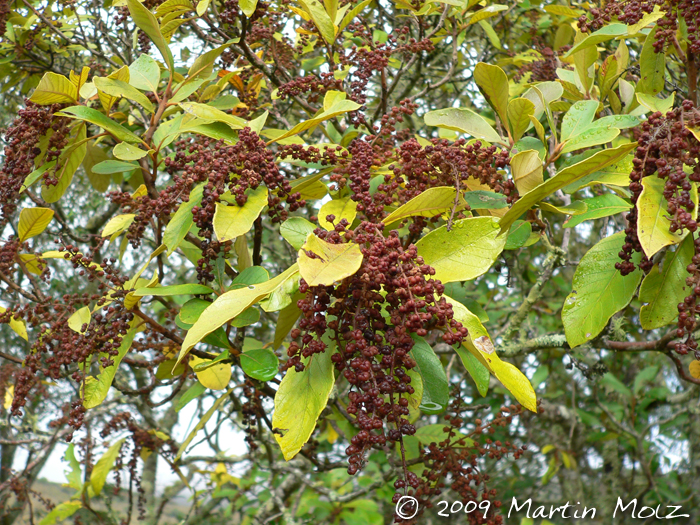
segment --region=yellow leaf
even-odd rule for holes
[[[255,190],[247,194],[248,198],[244,206],[231,205],[227,205],[223,203],[217,203],[213,221],[213,228],[218,240],[221,242],[234,239],[247,233],[251,228],[254,222],[258,217],[268,201],[268,192],[266,187],[261,185]]]
[[[12,330],[23,339],[28,341],[28,337],[26,327],[24,321],[11,318],[9,325]],[[0,314],[5,312],[6,308],[0,306]]]
[[[665,199],[663,195],[665,182],[657,177],[643,177],[642,182],[643,189],[638,200],[639,211],[638,216],[637,232],[640,243],[646,256],[650,258],[665,246],[680,243],[687,233],[687,229],[682,233],[669,231],[670,223]]]
[[[298,262],[300,274],[310,286],[330,285],[354,274],[361,267],[363,256],[358,245],[354,243],[332,244],[320,239],[312,233],[307,238],[306,242],[298,252],[299,256]],[[306,253],[314,254],[313,258]]]
[[[695,360],[690,363],[689,368],[689,369],[691,376],[697,379],[700,379],[700,361]]]
[[[491,105],[497,112],[504,124],[508,122],[508,109],[509,83],[507,75],[500,67],[480,62],[475,67],[473,73],[474,79]]]
[[[492,265],[505,246],[505,236],[499,236],[498,222],[491,217],[477,217],[454,221],[452,229],[448,231],[446,226],[434,230],[421,239],[416,244],[418,254],[422,256],[426,264],[432,266],[435,270],[434,278],[444,283],[471,280],[485,273]]]
[[[5,410],[9,409],[11,406],[13,401],[14,395],[14,385],[9,385],[6,389],[5,393],[3,406]]]
[[[89,307],[85,306],[72,314],[69,318],[67,322],[68,326],[74,331],[78,333],[83,333],[85,332],[81,329],[83,324],[89,324],[91,319],[91,313]]]
[[[122,214],[114,217],[106,224],[102,232],[102,237],[106,237],[112,235],[121,233],[125,230],[132,224],[136,214]]]
[[[292,368],[288,370],[277,391],[274,402],[275,406],[272,421],[273,428],[279,429],[282,435],[274,433],[275,439],[280,446],[286,461],[290,460],[298,453],[314,431],[318,417],[325,408],[334,383],[333,365],[331,359],[333,350],[330,346],[325,352],[313,355],[309,360],[305,360],[305,369],[301,372],[297,372]]]
[[[211,366],[201,371],[195,373],[200,383],[207,388],[214,390],[222,390],[226,388],[231,378],[232,372],[232,368],[231,363],[224,363]],[[192,357],[190,363],[192,367],[207,361],[197,357]]]
[[[321,226],[327,230],[331,231],[335,227],[325,219],[329,215],[335,215],[334,223],[337,224],[343,219],[347,220],[349,225],[352,225],[357,213],[357,203],[349,197],[342,199],[329,201],[322,206],[318,213],[318,221]]]
[[[404,204],[394,211],[381,222],[387,225],[402,220],[408,217],[415,216],[432,217],[436,215],[450,211],[455,205],[456,190],[451,187],[434,187],[424,191]]]
[[[78,95],[77,87],[66,77],[55,73],[49,72],[44,75],[31,96],[30,101],[41,105],[45,105],[57,103],[76,103]]]
[[[189,330],[183,342],[177,361],[178,365],[195,344],[200,341],[209,334],[234,318],[250,306],[271,293],[284,283],[292,275],[298,272],[298,265],[294,264],[284,272],[271,280],[258,284],[229,291],[221,295],[209,306],[205,309],[196,322]]]
[[[518,191],[521,195],[530,191],[544,182],[543,177],[543,165],[541,160],[537,151],[533,150],[527,150],[516,154],[511,160],[511,168],[515,184]]]
[[[42,233],[51,221],[54,215],[54,211],[47,208],[24,208],[20,213],[20,217],[18,227],[19,239],[23,242],[32,237]]]
[[[512,138],[514,142],[517,142],[522,136],[531,124],[530,117],[534,118],[535,106],[533,102],[528,99],[520,97],[509,102],[507,109],[508,121],[512,134]]]

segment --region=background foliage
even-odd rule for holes
[[[700,444],[695,296],[700,293],[697,223],[698,142],[697,85],[700,9],[690,0],[582,2],[396,1],[119,0],[115,2],[0,0],[4,153],[0,179],[0,401],[0,522],[130,523],[392,523],[397,498],[410,493],[422,501],[418,523],[439,523],[440,500],[482,503],[481,509],[459,517],[471,523],[532,523],[499,515],[513,497],[547,506],[573,502],[599,509],[594,523],[608,523],[618,497],[654,507],[681,504],[699,522]],[[56,499],[36,479],[65,442],[66,491]],[[246,447],[231,447],[243,435]]]

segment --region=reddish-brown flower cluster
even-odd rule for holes
[[[696,55],[700,54],[700,6],[696,0],[608,0],[602,8],[595,7],[590,10],[591,20],[585,14],[579,18],[578,23],[580,29],[585,32],[596,31],[614,19],[632,26],[637,23],[647,14],[652,13],[657,6],[664,12],[664,17],[657,21],[654,47],[657,53],[662,52],[665,47],[674,44],[679,26],[679,17],[683,19],[686,25],[690,51]]]
[[[506,428],[511,424],[513,417],[519,415],[523,409],[518,405],[504,406],[499,414],[488,422],[478,418],[473,419],[474,430],[467,436],[459,430],[467,424],[471,426],[472,419],[464,416],[466,409],[457,392],[457,398],[451,403],[450,410],[454,415],[446,414],[445,439],[438,443],[434,442],[424,443],[426,450],[421,448],[421,457],[426,468],[405,493],[418,500],[419,510],[418,517],[426,510],[434,506],[432,499],[449,489],[458,495],[465,509],[470,509],[469,513],[461,513],[472,525],[502,525],[503,517],[497,514],[497,509],[501,506],[501,502],[495,499],[496,491],[487,487],[490,477],[482,468],[479,460],[485,456],[490,460],[498,460],[512,453],[514,459],[519,459],[526,450],[525,446],[519,447],[507,441],[494,440],[488,436],[482,444],[477,439],[482,436],[495,434],[499,427]],[[406,488],[406,482],[402,478],[395,483],[395,488]],[[397,493],[394,497],[394,503],[398,502],[403,494]],[[397,516],[397,523],[406,522]],[[405,508],[404,513],[411,514],[410,509]],[[487,501],[491,505],[483,505]]]
[[[699,226],[693,215],[696,207],[691,197],[692,184],[700,181],[700,143],[688,128],[700,125],[700,114],[691,101],[685,100],[681,106],[663,115],[659,112],[652,114],[641,126],[637,133],[639,145],[636,151],[630,181],[631,200],[635,207],[628,213],[625,243],[620,253],[621,262],[616,263],[616,268],[625,276],[636,269],[631,259],[634,252],[643,252],[637,234],[638,209],[636,205],[643,189],[642,181],[644,177],[655,176],[665,181],[663,194],[670,217],[669,229],[672,233],[695,232]],[[686,283],[693,292],[679,305],[678,338],[687,336],[685,341],[676,344],[676,350],[683,355],[693,349],[698,357],[697,343],[691,335],[697,323],[697,299],[700,295],[700,239],[695,239],[695,256],[686,270],[691,274]],[[640,268],[647,273],[654,264],[643,253]]]

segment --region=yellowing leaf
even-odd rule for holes
[[[207,388],[214,390],[222,390],[226,388],[231,378],[232,372],[232,368],[231,363],[221,363],[209,367],[200,371],[194,371],[200,383]],[[196,366],[198,364],[207,362],[205,360],[197,357],[192,357],[190,363],[192,367]]]
[[[158,22],[154,15],[142,4],[137,0],[126,0],[130,12],[133,20],[140,29],[144,31],[157,47],[172,73],[174,67],[174,60],[171,52],[160,29]]]
[[[136,214],[122,214],[114,217],[106,224],[102,232],[102,237],[105,237],[120,233],[124,231],[132,224]]]
[[[508,123],[508,109],[509,83],[507,75],[500,67],[480,62],[475,67],[473,71],[473,78],[490,104],[494,108],[504,124]],[[532,105],[533,110],[534,112],[534,105]]]
[[[81,501],[75,500],[71,500],[62,503],[53,508],[37,525],[52,525],[69,517],[79,510],[82,506]]]
[[[54,73],[50,72],[44,74],[31,97],[29,101],[42,105],[46,105],[58,103],[77,103],[78,91],[76,86],[67,77]]]
[[[177,361],[178,365],[195,344],[220,327],[234,318],[250,306],[271,293],[284,283],[290,276],[298,272],[298,265],[294,264],[284,272],[271,280],[258,284],[248,286],[227,292],[218,297],[213,303],[204,310],[196,322],[189,330],[183,342]]]
[[[518,192],[522,195],[527,193],[536,187],[543,183],[543,164],[537,151],[533,150],[527,150],[516,154],[511,160],[511,168],[515,184]]]
[[[307,238],[306,242],[298,252],[299,256],[298,262],[300,274],[310,286],[330,285],[352,275],[360,268],[363,256],[358,245],[354,243],[331,244],[318,238],[314,234],[310,234]],[[306,254],[313,253],[313,257]]]
[[[217,203],[213,221],[213,228],[218,240],[221,242],[234,239],[244,234],[250,230],[254,222],[268,202],[268,192],[266,186],[260,185],[257,189],[247,193],[248,198],[244,206],[231,205],[227,205],[223,203]]]
[[[28,341],[28,337],[26,327],[24,321],[11,318],[9,325],[12,330],[23,339]],[[5,312],[6,308],[0,306],[0,314]]]
[[[268,144],[270,144],[285,138],[298,134],[311,128],[324,121],[345,113],[358,110],[361,106],[354,101],[343,99],[336,99],[336,101],[331,107],[308,120],[295,125],[292,129],[271,140]]]
[[[237,117],[228,114],[212,106],[204,104],[192,102],[181,102],[179,105],[185,112],[201,119],[216,122],[222,122],[226,124],[230,127],[235,130],[243,129],[246,125],[246,121]]]
[[[145,150],[141,149],[136,146],[129,144],[125,142],[121,142],[113,148],[113,153],[116,158],[122,160],[127,161],[131,161],[140,159],[146,156],[149,153]]]
[[[20,217],[18,227],[19,240],[23,242],[32,237],[42,233],[51,221],[54,215],[54,211],[47,208],[23,208],[20,213]]]
[[[520,198],[501,219],[500,224],[502,233],[509,230],[511,225],[526,211],[533,205],[548,196],[567,185],[575,182],[589,174],[598,171],[619,161],[626,157],[628,152],[636,147],[636,143],[622,145],[616,148],[605,149],[578,163],[563,169],[556,175],[533,189]]]
[[[117,458],[120,450],[127,438],[122,438],[111,446],[96,463],[91,473],[90,479],[90,483],[96,495],[100,494],[106,481],[107,477]]]
[[[298,0],[299,2],[309,14],[315,26],[316,26],[324,40],[329,44],[333,44],[335,40],[335,27],[331,18],[326,11],[323,4],[317,0]]]
[[[665,181],[655,176],[642,178],[643,189],[638,200],[638,209],[637,234],[644,253],[649,259],[662,248],[669,245],[680,243],[687,233],[687,229],[682,233],[669,231],[670,223],[665,199],[663,195]]]
[[[338,224],[342,219],[346,219],[351,226],[357,214],[357,203],[349,197],[341,199],[336,199],[329,201],[322,206],[318,213],[318,221],[321,226],[327,230],[331,231],[335,227],[325,219],[329,215],[335,215],[334,224]]]
[[[272,421],[273,428],[279,429],[282,434],[274,434],[275,439],[280,446],[285,460],[290,460],[299,452],[312,434],[319,416],[326,406],[334,383],[333,365],[330,357],[334,352],[334,348],[330,345],[323,353],[315,354],[308,360],[304,360],[306,368],[301,372],[296,372],[293,368],[289,369],[280,384],[276,394],[274,402],[275,406]]]
[[[81,329],[83,324],[89,324],[91,319],[91,314],[90,309],[87,305],[72,314],[69,318],[67,322],[68,326],[74,331],[78,333],[83,333],[85,332]]]
[[[240,0],[239,5],[245,16],[250,17],[255,11],[257,6],[258,0]]]
[[[509,390],[522,406],[533,412],[537,413],[537,404],[536,395],[530,382],[524,374],[516,367],[512,364],[501,360],[496,353],[484,357],[489,363],[494,374],[499,381]]]
[[[153,113],[155,109],[153,103],[144,94],[129,83],[129,69],[125,66],[118,71],[125,71],[125,78],[110,78],[111,76],[106,78],[102,77],[94,77],[93,80],[96,88],[110,97],[110,101],[105,109],[107,112],[116,99],[123,97],[135,102],[139,104],[150,113]]]
[[[700,361],[695,360],[690,363],[689,367],[689,371],[692,377],[696,379],[700,379]]]
[[[502,142],[500,135],[478,114],[466,108],[448,108],[439,110],[431,111],[425,114],[424,119],[426,125],[462,132],[467,134],[477,139],[481,139],[491,143],[498,143]]]
[[[42,196],[46,202],[50,203],[57,202],[63,195],[71,183],[77,169],[82,162],[87,150],[87,143],[83,141],[86,137],[86,125],[79,125],[76,130],[72,135],[72,139],[68,146],[63,152],[59,158],[55,172],[55,176],[58,180],[58,184],[47,186],[42,183],[41,190]]]
[[[384,219],[383,223],[387,225],[404,219],[413,216],[432,217],[450,211],[455,205],[456,190],[451,187],[436,187],[427,189],[398,208]]]
[[[14,395],[14,385],[8,385],[5,391],[5,394],[3,403],[3,407],[6,411],[7,410],[11,407],[13,401]]]
[[[450,282],[471,280],[485,273],[492,265],[505,246],[506,236],[499,236],[498,224],[497,220],[491,217],[476,217],[454,221],[451,232],[444,226],[431,232],[416,243],[419,255],[423,257],[424,261],[435,269],[434,278],[446,283]]]
[[[533,102],[525,98],[521,97],[510,101],[507,108],[508,122],[511,130],[513,142],[517,142],[522,136],[531,124],[531,117],[535,123],[540,123],[534,118],[535,110],[535,106]]]

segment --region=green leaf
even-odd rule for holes
[[[463,195],[463,200],[471,209],[476,210],[485,209],[489,210],[494,209],[500,209],[508,207],[506,196],[502,194],[490,191],[482,190],[467,191]]]
[[[650,258],[662,248],[669,245],[680,243],[688,232],[684,229],[683,233],[669,231],[670,223],[666,200],[663,195],[665,183],[663,179],[653,176],[643,178],[641,182],[643,189],[637,202],[638,211],[637,234],[639,241],[646,256]]]
[[[72,442],[67,448],[63,459],[68,463],[70,470],[65,471],[65,473],[68,483],[63,485],[72,488],[77,491],[81,491],[83,486],[81,463],[76,458],[74,452],[74,445]]]
[[[298,271],[298,266],[295,264],[284,272],[276,277],[264,283],[257,285],[250,285],[246,287],[226,292],[220,296],[206,309],[187,333],[178,357],[177,364],[188,354],[192,347],[208,335],[237,316],[246,309],[281,286],[286,280]]]
[[[152,102],[140,91],[130,84],[121,80],[99,77],[94,77],[93,81],[97,89],[107,94],[118,98],[123,97],[133,101],[139,104],[149,112],[153,113],[155,109]]]
[[[606,326],[610,318],[617,312],[626,307],[634,295],[641,278],[641,273],[638,268],[624,278],[614,266],[619,260],[618,253],[624,243],[625,232],[621,232],[600,241],[583,256],[573,277],[573,290],[565,300],[562,312],[562,318],[568,343],[572,348],[580,345],[596,337]],[[634,257],[639,260],[639,253]]]
[[[109,447],[109,449],[102,455],[93,468],[90,478],[90,483],[96,496],[99,496],[105,484],[107,477],[117,458],[123,444],[126,440],[126,438],[122,438]]]
[[[299,2],[309,14],[315,26],[316,26],[324,40],[329,44],[333,44],[335,40],[335,28],[333,22],[325,9],[323,4],[317,0],[298,0]]]
[[[627,211],[631,208],[631,204],[614,194],[604,194],[596,197],[582,200],[588,206],[587,211],[579,215],[573,216],[562,226],[566,228],[574,227],[583,222],[586,221],[613,215]]]
[[[189,231],[193,223],[192,209],[200,204],[202,198],[204,183],[200,183],[191,189],[188,201],[182,203],[177,210],[168,223],[163,235],[163,243],[167,246],[168,250],[167,255],[169,256],[180,244],[184,239]]]
[[[563,142],[571,138],[576,136],[582,132],[592,124],[599,106],[599,102],[594,100],[582,100],[575,103],[567,112],[563,118],[561,128],[561,141]]]
[[[58,201],[64,194],[70,185],[72,181],[76,171],[84,159],[87,150],[86,135],[86,126],[81,124],[77,129],[71,140],[59,158],[55,172],[55,177],[59,180],[56,185],[47,186],[42,183],[41,190],[42,198],[48,203],[53,203]]]
[[[505,126],[508,122],[508,111],[509,83],[507,75],[501,68],[497,66],[479,62],[475,67],[473,71],[473,78],[489,103],[494,109],[500,117]]]
[[[243,370],[248,376],[261,381],[268,381],[277,375],[279,364],[279,360],[272,350],[265,348],[258,348],[243,352],[240,356],[240,363]]]
[[[140,168],[139,164],[115,160],[105,160],[94,165],[92,169],[93,172],[100,175],[107,175],[117,173],[129,172]]]
[[[655,95],[664,90],[665,84],[665,52],[657,53],[654,48],[654,43],[658,29],[656,25],[647,36],[644,43],[640,57],[640,80],[637,86],[637,92]]]
[[[672,109],[675,97],[675,92],[668,97],[663,99],[648,94],[640,93],[636,93],[636,98],[639,103],[651,111],[654,112],[658,111],[664,114]]]
[[[348,196],[344,198],[331,200],[322,205],[318,213],[318,221],[321,226],[328,231],[332,231],[335,227],[325,219],[329,215],[335,215],[334,224],[338,224],[342,219],[346,219],[351,226],[357,214],[357,203]]]
[[[478,114],[466,108],[449,108],[445,109],[431,111],[425,114],[424,119],[426,125],[452,130],[464,133],[477,139],[481,139],[491,143],[501,143],[502,140],[499,134]]]
[[[39,523],[39,525],[52,525],[69,517],[82,508],[82,503],[76,500],[72,500],[61,503],[52,509]]]
[[[488,392],[490,377],[490,372],[485,366],[480,363],[478,359],[465,349],[465,347],[460,345],[459,347],[455,347],[456,352],[460,358],[465,368],[476,385],[478,391],[482,397],[485,397]]]
[[[517,153],[511,160],[511,169],[516,187],[520,195],[525,194],[543,183],[543,163],[537,151],[533,150],[528,150]]]
[[[111,134],[116,138],[122,141],[133,143],[137,143],[142,142],[140,138],[127,129],[95,109],[82,106],[72,106],[55,113],[59,116],[64,116],[92,123],[98,126]],[[133,2],[138,0],[129,0]]]
[[[231,205],[227,205],[223,203],[217,203],[213,220],[213,228],[218,240],[221,242],[234,239],[248,232],[268,202],[268,193],[267,189],[264,185],[260,185],[257,189],[246,192],[247,200],[244,206]]]
[[[204,429],[205,425],[218,410],[221,405],[229,396],[233,389],[229,389],[217,399],[207,411],[200,419],[192,431],[188,435],[181,445],[176,455],[175,460],[177,462],[200,430]]]
[[[455,207],[456,190],[451,187],[435,187],[427,189],[401,206],[386,217],[382,222],[387,225],[397,222],[412,216],[432,217],[449,211]]]
[[[143,54],[128,67],[130,75],[129,84],[136,88],[149,92],[157,92],[160,79],[160,68],[155,60],[148,55]]]
[[[530,117],[535,115],[535,106],[533,102],[523,97],[512,100],[508,105],[507,112],[508,117],[507,121],[510,127],[513,141],[517,142],[531,125]]]
[[[335,349],[333,344],[329,344],[325,351],[321,353],[314,354],[308,359],[303,359],[305,369],[301,372],[296,372],[293,367],[288,370],[281,382],[275,396],[272,422],[273,428],[280,429],[281,435],[275,432],[274,436],[282,451],[284,458],[288,461],[294,457],[309,439],[315,428],[317,419],[328,403],[328,399],[335,381],[331,357]]]
[[[449,386],[445,371],[440,360],[430,345],[421,337],[411,333],[414,344],[410,354],[417,363],[415,368],[419,373],[422,379],[423,385],[423,397],[419,409],[426,414],[437,414],[443,412],[446,408],[449,401]]]
[[[239,0],[239,6],[245,15],[245,16],[250,18],[255,11],[257,6],[258,0]]]
[[[493,4],[478,10],[470,17],[467,25],[471,25],[481,21],[498,15],[498,13],[507,10],[508,6],[500,4]]]
[[[125,142],[121,142],[113,148],[113,155],[118,159],[125,161],[131,161],[138,160],[148,155],[148,151],[141,149],[136,146],[131,145]]]
[[[589,174],[607,167],[624,158],[628,152],[637,147],[635,143],[621,145],[616,148],[605,149],[578,163],[564,169],[554,176],[521,197],[500,220],[501,232],[506,232],[516,220],[533,205],[560,189],[584,177]]]
[[[328,243],[311,233],[307,238],[305,243],[298,252],[299,273],[310,286],[329,285],[355,274],[362,264],[363,256],[359,246],[353,242],[334,244]],[[310,257],[307,252],[314,253],[314,258]]]
[[[137,26],[147,34],[159,50],[170,70],[174,72],[174,61],[173,56],[161,31],[157,20],[151,12],[137,0],[126,0],[127,5],[134,21]]]
[[[474,445],[474,441],[459,431],[456,431],[456,435],[451,438],[449,437],[449,433],[444,431],[446,424],[441,423],[423,426],[417,429],[414,435],[417,438],[426,445],[430,445],[432,442],[438,444],[447,440],[451,443],[455,443],[455,447],[458,448],[466,446],[470,447]],[[459,441],[463,439],[463,443]]]
[[[306,241],[306,239],[317,227],[302,217],[291,217],[283,222],[280,228],[280,232],[284,238],[295,250],[299,250],[303,246]]]
[[[471,280],[485,273],[493,264],[503,249],[506,239],[505,235],[499,237],[498,222],[492,217],[477,217],[454,221],[452,231],[447,231],[447,225],[434,230],[425,236],[416,243],[418,254],[424,258],[424,262],[435,269],[434,279],[438,279],[443,283]]]
[[[21,210],[18,226],[18,236],[21,243],[30,238],[40,234],[44,231],[53,218],[54,214],[53,210],[46,208],[25,208]]]
[[[511,250],[519,248],[525,245],[530,238],[532,231],[531,222],[518,220],[514,223],[509,232],[504,249],[505,250]]]
[[[131,345],[137,330],[133,325],[123,337],[119,347],[117,356],[110,357],[114,363],[105,369],[101,367],[99,375],[95,378],[89,377],[85,384],[83,404],[86,409],[94,408],[100,405],[106,398],[117,370],[121,361],[128,351]],[[104,357],[108,354],[102,354]]]
[[[86,153],[82,165],[93,188],[97,191],[101,193],[105,192],[109,187],[111,181],[111,177],[106,177],[93,171],[94,166],[108,159],[108,156],[104,149],[91,143],[87,143]]]
[[[363,0],[362,2],[346,13],[339,25],[338,34],[344,30],[354,18],[362,12],[365,8],[371,4],[375,0]]]
[[[603,127],[592,126],[576,136],[566,141],[561,153],[566,153],[599,145],[611,142],[619,135],[620,131],[617,128],[601,126]]]
[[[214,293],[214,290],[207,286],[194,283],[188,283],[188,284],[154,287],[144,287],[136,289],[133,293],[133,295],[138,297],[149,296],[164,296],[187,295],[194,295]]]
[[[688,294],[686,279],[688,275],[686,267],[691,264],[694,253],[693,235],[688,235],[674,252],[667,251],[664,257],[663,269],[660,273],[658,264],[653,266],[650,272],[643,280],[639,294],[639,300],[644,304],[640,311],[640,323],[643,329],[650,330],[662,327],[672,322],[678,315],[677,306]]]
[[[587,36],[575,45],[566,53],[565,57],[568,57],[577,52],[596,45],[616,38],[622,36],[627,35],[628,31],[628,27],[626,24],[618,23],[614,23],[605,26],[599,30]]]
[[[185,406],[195,399],[202,395],[207,389],[200,383],[196,382],[186,391],[180,397],[175,405],[175,411],[178,412],[182,410]]]
[[[78,97],[77,87],[67,77],[51,72],[44,74],[31,97],[30,101],[40,105],[46,105],[58,103],[69,103],[76,104]]]

